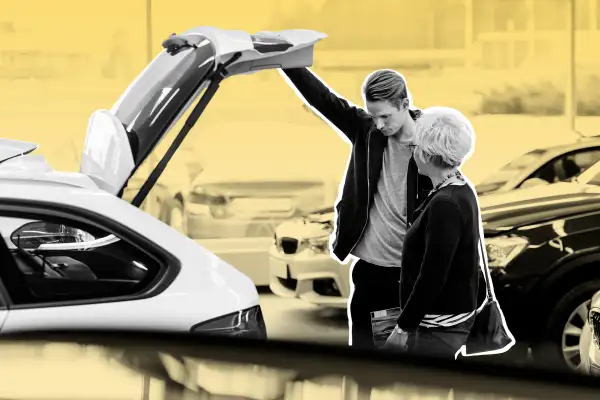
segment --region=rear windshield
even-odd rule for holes
[[[197,49],[190,48],[173,55],[163,52],[156,58],[128,89],[113,109],[116,116],[124,125],[128,133],[135,159],[138,166],[165,133],[175,118],[201,84],[205,81],[213,67],[215,54],[213,46],[207,39],[199,44]]]

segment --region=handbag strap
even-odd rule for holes
[[[483,245],[484,241],[480,226],[480,218],[478,212],[478,220],[477,222],[479,239],[478,240],[480,256],[481,263],[482,263],[484,278],[486,286],[486,293],[487,291],[486,297],[489,303],[494,300],[494,295],[491,288],[491,275],[487,261],[485,249]]]

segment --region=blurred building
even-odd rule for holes
[[[336,62],[347,66],[369,57],[379,57],[374,52],[385,53],[379,56],[388,59],[386,64],[394,64],[394,58],[402,59],[404,63],[419,65],[435,64],[452,65],[468,64],[490,69],[514,68],[527,63],[559,61],[565,57],[568,36],[566,32],[569,2],[564,0],[423,0],[418,2],[409,0],[327,0],[317,9],[303,8],[301,12],[291,12],[289,6],[281,11],[280,25],[301,25],[305,28],[321,30],[329,35],[328,39],[319,45],[319,62],[323,64],[331,63],[324,54],[335,54]],[[598,35],[600,0],[576,0],[576,24],[579,42],[577,52],[579,64],[598,64],[598,58],[589,46],[600,41]],[[344,52],[354,52],[355,57],[340,55]],[[368,51],[369,55],[358,55],[363,51]]]

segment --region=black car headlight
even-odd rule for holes
[[[222,316],[194,325],[191,329],[191,333],[198,333],[214,335],[250,338],[257,339],[267,339],[266,327],[262,311],[260,306],[255,306],[250,308]]]
[[[322,254],[329,253],[329,235],[321,237],[310,239],[307,240],[309,249],[313,251],[314,253],[318,254]]]
[[[518,236],[499,236],[497,237],[485,238],[485,244],[489,267],[492,268],[504,268],[529,245],[528,241],[526,238]]]

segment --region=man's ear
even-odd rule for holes
[[[408,109],[409,107],[409,100],[407,99],[403,99],[401,104],[404,109]]]

